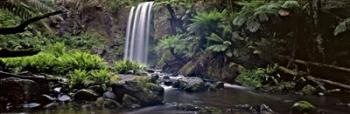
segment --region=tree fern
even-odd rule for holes
[[[52,12],[54,11],[53,8],[50,7],[38,0],[2,0],[4,1],[0,1],[0,9],[8,11],[24,19],[27,19],[33,17],[33,16],[38,14]]]
[[[279,16],[279,11],[284,9],[289,10],[296,11],[301,8],[298,2],[293,0],[290,0],[286,1],[274,1],[266,3],[265,1],[258,1],[246,2],[240,3],[244,6],[241,11],[237,14],[235,19],[233,20],[233,24],[239,27],[244,27],[251,32],[256,32],[261,28],[261,24],[264,22],[270,21],[271,19]]]
[[[199,12],[192,20],[191,18],[192,23],[189,26],[189,30],[190,30],[196,33],[201,34],[209,33],[210,36],[210,33],[216,30],[220,27],[220,22],[221,24],[224,18],[227,14],[227,11],[225,10],[221,12],[214,10],[215,11],[205,12]]]

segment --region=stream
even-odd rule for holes
[[[204,107],[214,107],[222,109],[228,109],[235,105],[242,105],[246,104],[253,105],[257,105],[264,104],[268,106],[274,111],[282,114],[289,113],[291,107],[295,101],[306,100],[311,102],[321,111],[327,114],[348,114],[350,110],[349,106],[340,106],[339,103],[342,102],[349,102],[350,100],[346,95],[341,99],[339,98],[323,96],[324,97],[316,96],[308,96],[286,95],[272,95],[264,93],[258,93],[251,89],[236,85],[225,84],[225,88],[221,90],[213,92],[187,93],[168,86],[162,85],[165,90],[164,101],[164,105],[162,105],[147,107],[130,111],[120,111],[108,109],[97,109],[92,106],[86,105],[82,106],[78,106],[73,104],[60,104],[54,108],[42,110],[34,113],[49,114],[84,114],[88,113],[95,114],[156,114],[195,114],[198,112],[192,111],[188,111],[180,110],[175,107],[175,104],[191,104],[195,106]],[[241,111],[232,111],[229,113],[249,114],[249,112]]]

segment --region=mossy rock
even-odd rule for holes
[[[316,88],[308,84],[309,85],[304,86],[301,91],[304,95],[310,95],[314,94],[317,90]]]
[[[292,111],[296,113],[310,113],[315,111],[316,109],[316,107],[314,105],[307,101],[299,101],[295,103],[294,103],[292,107]]]

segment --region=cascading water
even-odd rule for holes
[[[127,60],[133,61],[145,64],[147,64],[150,33],[153,11],[152,13],[153,2],[143,2],[137,6],[137,8],[133,7],[131,8],[128,21],[126,37],[126,43],[124,53],[124,59]]]

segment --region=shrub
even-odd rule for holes
[[[93,70],[89,71],[79,69],[75,69],[74,71],[69,73],[68,76],[69,80],[69,84],[71,88],[80,88],[85,87],[92,84],[103,85],[109,82],[109,81],[113,81],[120,80],[120,77],[116,75],[117,76],[113,76],[112,72],[110,70],[106,69]]]
[[[37,55],[26,57],[5,58],[1,59],[0,60],[4,62],[6,66],[6,68],[15,72],[26,71],[30,71],[36,73],[60,74],[65,74],[76,69],[86,70],[88,71],[96,69],[104,69],[108,67],[106,62],[100,57],[98,55],[94,55],[87,52],[74,50],[73,51],[69,51],[65,49],[65,45],[61,43],[56,43]]]
[[[102,69],[100,70],[94,70],[90,72],[91,76],[90,78],[96,83],[94,84],[104,84],[106,83],[111,79],[112,75],[111,71],[107,69]]]
[[[126,60],[122,60],[124,61],[119,61],[115,62],[115,69],[118,73],[123,74],[125,74],[129,72],[129,71],[133,71],[131,72],[135,73],[139,71],[144,70],[146,67],[146,65],[141,64],[134,62]]]
[[[71,88],[81,88],[88,84],[89,82],[89,75],[87,71],[78,69],[76,70],[75,70],[72,72],[68,74],[69,82],[70,89]]]
[[[244,85],[244,86],[255,87],[253,88],[258,88],[262,87],[263,83],[263,82],[268,80],[271,74],[273,74],[276,70],[277,66],[276,65],[272,67],[270,66],[269,66],[266,68],[259,68],[251,70],[244,70],[236,79],[236,81]]]

